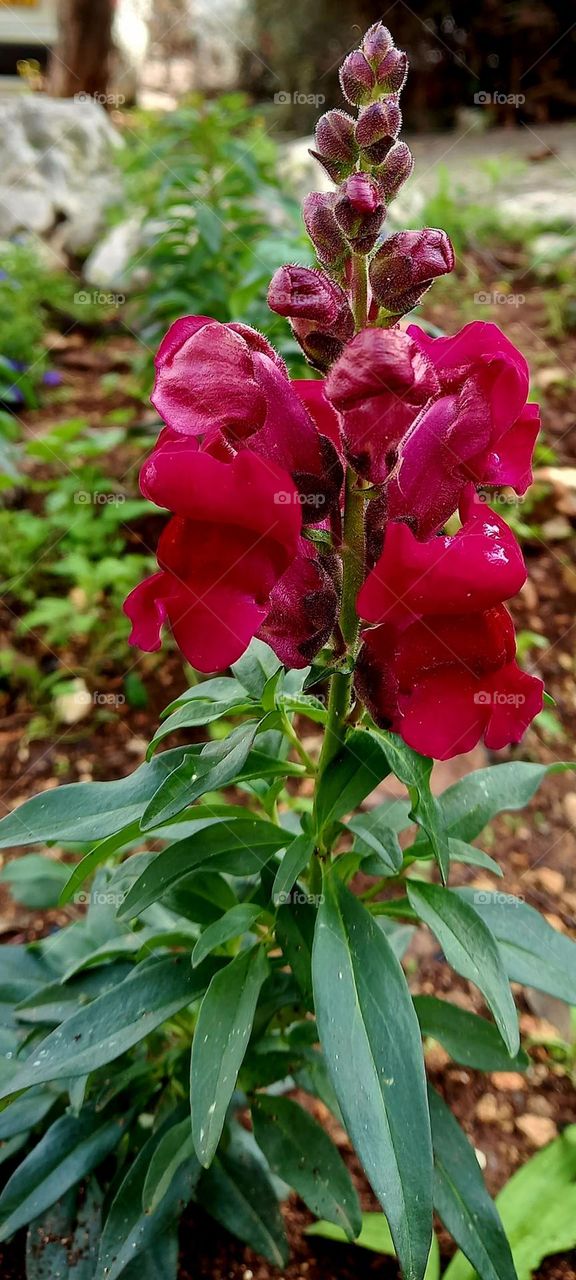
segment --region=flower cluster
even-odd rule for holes
[[[527,403],[529,380],[526,361],[494,324],[471,323],[452,337],[430,338],[420,327],[399,324],[436,277],[453,268],[454,256],[447,236],[434,228],[382,236],[388,205],[411,170],[411,156],[398,137],[401,121],[399,98],[408,64],[380,22],[345,62],[340,76],[345,95],[360,115],[330,110],[317,125],[315,154],[338,187],[334,193],[314,193],[305,200],[304,218],[319,259],[316,270],[286,265],[271,280],[269,304],[288,319],[309,361],[325,377],[292,383],[281,359],[263,337],[243,324],[221,324],[205,317],[185,317],[173,325],[158,351],[153,402],[165,426],[140,478],[143,494],[173,514],[159,541],[159,572],[135,589],[126,603],[135,645],[156,650],[166,620],[186,658],[202,672],[223,669],[240,656],[254,635],[264,638],[287,666],[304,667],[334,638],[334,649],[341,655],[340,600],[347,592],[346,504],[353,490],[363,509],[362,538],[353,548],[357,633],[349,645],[357,692],[378,724],[394,729],[414,748],[442,759],[471,748],[482,736],[493,749],[518,741],[542,703],[542,683],[516,664],[514,629],[504,604],[526,579],[521,553],[508,526],[477,498],[477,486],[510,486],[523,495],[531,479],[531,457],[539,425],[538,407]],[[443,529],[458,511],[461,527],[449,537]]]

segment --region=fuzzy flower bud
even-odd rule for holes
[[[406,53],[393,47],[379,64],[375,74],[379,95],[396,94],[400,92],[406,80],[408,71],[408,62]]]
[[[419,231],[398,232],[389,237],[376,254],[370,265],[370,281],[373,294],[377,302],[394,314],[402,315],[416,306],[435,278],[451,271],[454,265],[454,252],[450,241],[444,230],[425,228]]]
[[[314,245],[319,261],[326,267],[338,272],[343,269],[349,254],[349,248],[336,221],[334,208],[337,197],[336,193],[326,193],[312,192],[303,201],[303,217],[306,229]]]
[[[335,203],[334,209],[336,221],[356,253],[368,253],[375,244],[385,218],[385,207],[378,184],[370,175],[363,173],[354,173],[343,183]]]
[[[311,150],[310,154],[321,163],[328,175],[334,182],[339,183],[351,173],[358,157],[358,146],[354,137],[355,123],[352,117],[345,112],[337,109],[326,112],[317,123],[315,134],[316,150]]]
[[[411,175],[414,164],[413,156],[408,146],[403,142],[396,142],[389,151],[382,165],[378,167],[376,175],[383,196],[387,203],[394,199],[403,185]]]
[[[297,266],[285,266],[278,269],[271,282],[268,294],[268,304],[273,311],[290,319],[293,332],[311,365],[325,371],[340,354],[344,344],[354,333],[354,321],[346,294],[339,286],[321,271]]]
[[[363,158],[371,165],[379,165],[384,161],[393,145],[401,127],[402,118],[397,97],[391,97],[381,102],[375,102],[363,109],[356,124],[355,135],[356,142],[361,149]]]
[[[375,71],[384,58],[394,47],[394,41],[390,32],[379,20],[369,28],[362,41],[362,52]]]
[[[361,50],[355,50],[346,57],[340,69],[340,81],[343,94],[351,104],[360,106],[372,101],[375,95],[376,79],[374,72]]]

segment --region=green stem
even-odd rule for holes
[[[314,776],[316,772],[316,765],[299,738],[286,712],[282,712],[282,730],[284,734],[290,741],[309,773]]]
[[[366,256],[353,254],[351,262],[351,303],[355,324],[356,333],[364,328],[367,322],[368,302],[368,260]]]

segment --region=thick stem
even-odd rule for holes
[[[355,331],[358,332],[366,326],[368,311],[368,258],[364,255],[352,254],[351,267],[351,305],[355,323]]]

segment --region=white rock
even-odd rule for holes
[[[135,215],[113,227],[94,248],[84,264],[83,277],[89,283],[101,289],[115,289],[128,290],[130,282],[129,264],[142,243],[142,220],[139,215]]]
[[[77,252],[90,247],[105,228],[104,210],[118,192],[119,176],[113,161],[114,151],[123,142],[102,106],[95,101],[59,100],[36,94],[0,102],[0,238],[27,231],[37,235],[45,235],[58,226],[58,243],[68,251]]]

